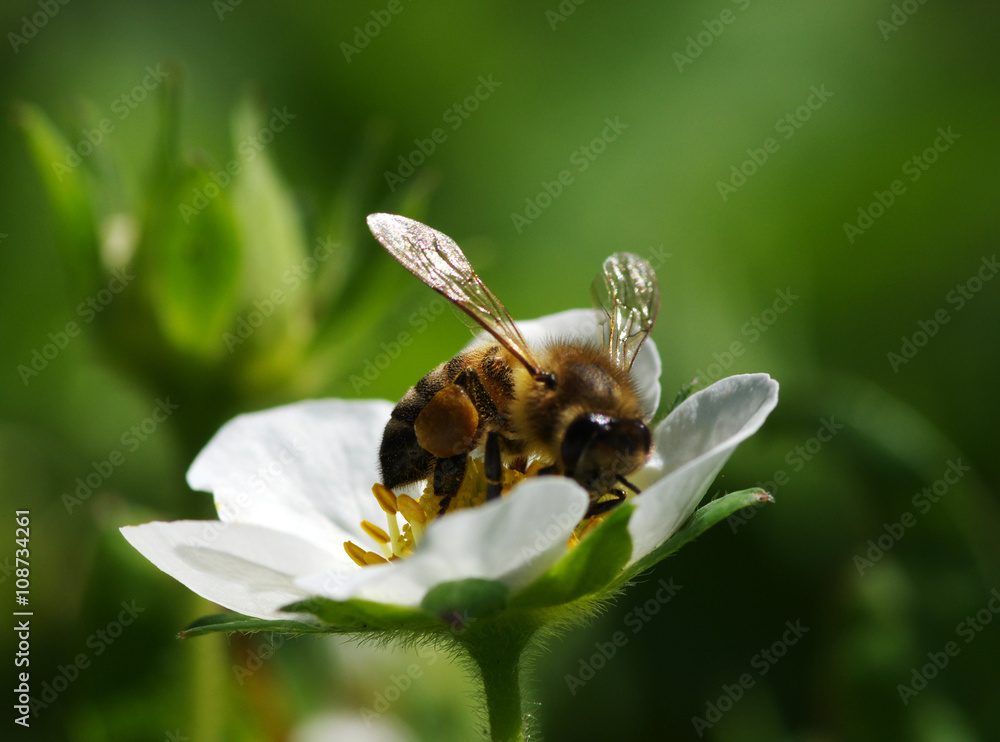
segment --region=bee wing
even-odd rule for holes
[[[367,223],[373,235],[399,263],[427,285],[444,296],[465,312],[522,362],[533,375],[541,372],[527,344],[506,309],[478,277],[460,248],[451,238],[417,221],[397,215],[379,213],[367,216]]]
[[[659,310],[659,292],[655,273],[647,261],[634,254],[621,252],[607,258],[600,273],[595,278],[592,285],[592,296],[595,307],[603,315],[604,345],[613,361],[621,368],[629,370],[640,348],[651,330]]]

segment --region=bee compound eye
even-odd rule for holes
[[[642,420],[634,419],[630,420],[618,421],[617,430],[619,444],[620,448],[633,454],[639,453],[648,454],[652,445],[650,429]]]
[[[573,473],[584,454],[594,441],[607,432],[611,426],[611,419],[606,415],[594,413],[586,413],[577,417],[568,427],[565,433],[561,447],[562,459],[568,473]]]

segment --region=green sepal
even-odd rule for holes
[[[253,632],[264,631],[288,634],[325,633],[329,631],[329,627],[321,625],[292,620],[271,620],[252,618],[237,613],[229,612],[210,615],[199,618],[178,633],[178,638],[190,638],[218,632]]]
[[[440,632],[444,627],[436,617],[421,610],[357,599],[338,601],[318,597],[314,597],[283,607],[282,610],[299,613],[309,613],[328,625],[326,630],[330,633],[354,633],[392,631],[408,631],[424,633]]]
[[[737,492],[731,493],[710,502],[697,510],[685,524],[669,539],[629,567],[617,582],[622,583],[649,569],[657,563],[699,536],[713,526],[742,508],[759,504],[773,502],[773,496],[758,487]]]
[[[627,526],[634,508],[631,504],[623,504],[615,509],[595,528],[586,535],[542,576],[519,593],[512,601],[512,606],[518,608],[536,608],[564,604],[601,590],[614,581],[630,558],[632,550],[632,543]]]
[[[155,210],[162,198],[166,195],[176,173],[183,165],[181,150],[181,96],[183,84],[181,66],[175,62],[168,61],[163,64],[167,69],[167,74],[160,89],[159,118],[157,132],[151,148],[152,157],[146,181],[145,193],[140,212],[146,214]]]
[[[35,106],[26,103],[15,106],[15,117],[24,132],[37,170],[43,181],[53,208],[57,242],[74,283],[73,294],[84,295],[92,293],[100,287],[102,271],[92,185],[88,177],[86,164],[45,114]],[[71,151],[76,160],[75,164],[70,160],[67,151]]]
[[[302,217],[296,206],[293,195],[280,176],[272,160],[269,147],[258,143],[259,132],[267,130],[267,121],[253,102],[247,98],[239,105],[233,115],[232,135],[237,154],[233,161],[238,169],[233,177],[232,202],[239,221],[241,241],[243,245],[242,288],[244,303],[267,300],[275,290],[281,291],[282,299],[274,308],[275,316],[269,318],[268,327],[282,328],[284,315],[293,314],[309,298],[309,279],[304,287],[299,285],[303,275],[308,276],[318,268],[305,260],[308,256]],[[324,253],[319,256],[324,262],[332,257]]]
[[[442,621],[457,629],[464,627],[469,621],[496,616],[506,607],[509,593],[509,587],[501,582],[486,579],[470,578],[440,584],[431,589],[424,598],[421,605],[423,610],[438,617]]]
[[[150,303],[161,330],[172,346],[183,353],[201,359],[214,360],[227,352],[223,334],[232,327],[239,307],[241,258],[236,222],[229,196],[207,172],[189,167],[168,191],[144,227],[140,270],[146,274]],[[205,193],[216,194],[210,199]]]

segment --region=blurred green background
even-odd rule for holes
[[[337,640],[208,637],[179,642],[175,631],[213,609],[132,552],[116,530],[125,523],[213,516],[210,498],[187,490],[183,472],[210,435],[233,414],[307,396],[396,397],[462,344],[467,331],[446,312],[418,333],[411,319],[433,296],[391,262],[364,229],[365,213],[392,209],[420,219],[454,237],[515,317],[527,318],[589,303],[588,284],[605,256],[625,249],[657,259],[664,306],[653,335],[663,356],[666,398],[697,373],[707,382],[732,373],[766,371],[782,383],[780,404],[761,432],[736,453],[714,489],[768,485],[778,504],[721,526],[659,567],[595,623],[556,642],[538,662],[531,687],[543,739],[880,740],[1000,740],[1000,598],[996,392],[1000,290],[996,274],[1000,158],[999,7],[983,2],[764,3],[748,0],[669,4],[394,2],[390,3],[72,2],[8,0],[0,11],[0,92],[11,122],[0,130],[0,484],[7,522],[1,583],[13,604],[14,509],[31,509],[32,684],[58,690],[25,731],[6,719],[5,738],[89,740],[279,740],[308,738],[303,726],[326,712],[354,722],[389,694],[386,739],[479,740],[466,677],[447,660],[343,645]],[[630,639],[582,688],[567,682],[617,630]],[[244,344],[231,338],[276,287],[289,299]],[[232,161],[242,173],[186,222],[181,211]],[[683,587],[664,609],[635,622],[666,578]],[[382,372],[364,374],[404,330],[413,339]],[[764,655],[787,631],[786,622],[808,629],[772,663]],[[77,485],[117,451],[122,459],[82,498]],[[167,396],[179,409],[161,424],[141,426]],[[390,690],[414,662],[424,677],[399,694]],[[135,278],[108,295],[115,264]],[[331,261],[305,262],[328,243],[337,244]],[[142,612],[123,628],[122,603]],[[79,309],[96,297],[100,313]]]

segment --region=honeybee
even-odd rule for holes
[[[414,220],[390,214],[372,214],[366,220],[373,235],[400,264],[471,317],[493,339],[472,346],[426,374],[398,402],[385,429],[379,452],[382,483],[390,489],[430,478],[444,515],[461,485],[470,453],[485,441],[483,464],[487,485],[487,501],[500,496],[503,466],[524,473],[529,462],[542,462],[536,473],[562,475],[577,481],[591,496],[587,517],[605,513],[627,497],[619,485],[638,491],[625,477],[645,463],[653,443],[629,369],[653,325],[660,305],[656,276],[647,261],[630,253],[617,253],[607,259],[592,286],[593,300],[604,321],[602,346],[582,341],[553,341],[530,347],[507,311],[476,274],[458,245],[446,235]]]

